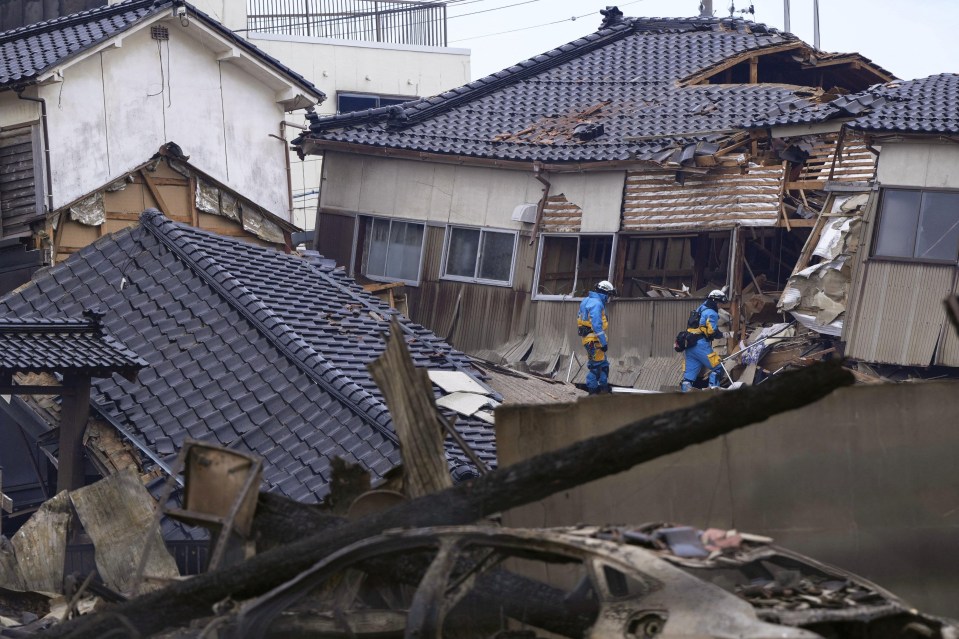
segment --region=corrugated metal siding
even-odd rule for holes
[[[426,226],[426,237],[421,274],[421,279],[425,281],[437,281],[440,277],[442,262],[446,228],[442,227]]]
[[[6,131],[0,131],[0,237],[9,237],[30,235],[30,223],[44,218],[44,213],[39,203],[32,127],[23,127]]]
[[[628,172],[626,184],[623,219],[623,231],[648,231],[693,228],[701,229],[713,227],[730,228],[736,225],[753,226],[774,226],[779,216],[780,194],[783,174],[781,166],[769,167],[752,166],[746,174],[741,174],[738,169],[726,169],[703,175],[687,175],[683,186],[675,181],[675,173]]]
[[[944,320],[943,337],[940,346],[936,354],[936,364],[946,366],[959,367],[959,332],[956,331],[950,322]],[[956,277],[952,292],[953,296],[959,294],[959,277]]]
[[[577,204],[568,201],[564,194],[556,194],[548,197],[543,209],[541,224],[541,229],[545,232],[579,232],[581,228],[583,211]]]
[[[943,326],[946,321],[943,301],[953,288],[956,270],[953,265],[930,265],[870,260],[865,268],[861,294],[850,319],[857,323],[847,346],[847,355],[868,362],[915,366],[927,366],[931,364]]]
[[[324,256],[335,260],[337,264],[345,267],[349,270],[353,246],[355,224],[356,220],[351,216],[346,216],[323,212],[319,217],[319,233],[317,250]]]

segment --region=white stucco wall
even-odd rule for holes
[[[4,91],[0,93],[0,128],[18,125],[19,124],[38,121],[40,118],[40,107],[39,103],[19,99],[13,91]]]
[[[325,177],[321,190],[321,206],[326,209],[426,221],[443,224],[450,223],[520,230],[524,225],[511,219],[514,207],[526,203],[536,203],[541,198],[543,186],[533,177],[533,172],[454,165],[366,156],[329,152],[325,158]]]
[[[63,81],[40,87],[40,95],[47,100],[55,207],[65,205],[149,159],[164,142],[177,142],[198,168],[279,216],[289,220],[285,159],[278,149],[283,144],[268,134],[279,134],[279,124],[285,116],[273,90],[229,61],[218,62],[216,53],[195,39],[197,26],[183,27],[168,19],[169,42],[151,40],[148,28],[125,36],[119,47],[106,49],[63,69]]]
[[[564,194],[566,199],[583,210],[581,231],[586,232],[616,232],[620,230],[626,171],[611,171],[609,172],[588,172],[550,175],[550,195]]]
[[[877,168],[878,181],[885,186],[902,186],[959,189],[959,145],[950,143],[883,142]]]

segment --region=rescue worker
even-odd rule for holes
[[[589,292],[587,297],[581,302],[577,319],[577,331],[587,352],[587,363],[588,371],[586,383],[589,394],[595,394],[609,391],[608,383],[609,363],[606,356],[608,345],[607,335],[608,323],[606,307],[611,297],[616,295],[616,290],[609,281],[603,280],[596,285],[594,290]]]
[[[681,385],[681,392],[688,392],[703,370],[708,370],[708,383],[710,388],[719,388],[718,376],[721,358],[712,348],[712,340],[723,336],[718,331],[719,318],[718,305],[728,301],[725,294],[722,290],[717,289],[710,292],[706,300],[698,307],[699,321],[698,327],[687,328],[687,332],[695,335],[695,343],[687,347],[685,351],[684,369]]]

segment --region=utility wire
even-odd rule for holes
[[[544,23],[498,32],[452,40],[449,41],[450,44],[454,43],[491,37],[549,26],[577,20],[595,15],[598,12],[594,11],[589,13]],[[624,7],[643,1],[644,0],[632,0],[632,1],[620,4],[619,6]]]
[[[469,13],[460,14],[452,16],[448,16],[447,20],[485,13],[499,10],[512,8],[518,6],[541,1],[539,0],[525,0],[525,1],[503,6],[480,10]]]

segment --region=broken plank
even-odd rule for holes
[[[29,519],[12,538],[12,543],[25,590],[58,593],[62,592],[66,552],[67,536],[72,516],[72,510],[67,492],[64,491],[44,503]]]

